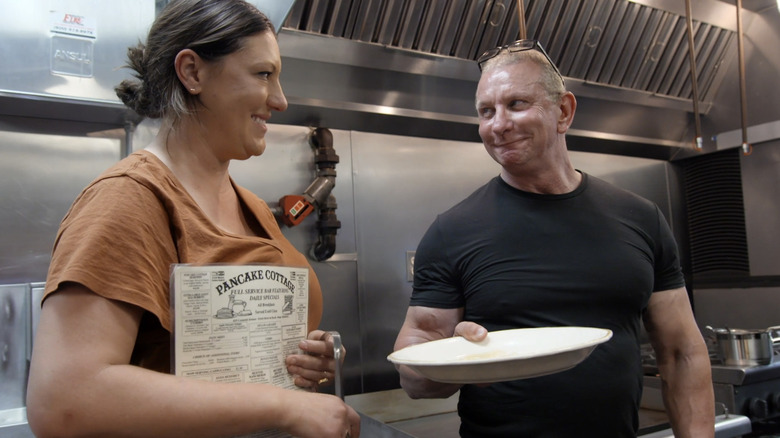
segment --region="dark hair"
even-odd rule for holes
[[[266,31],[275,32],[270,20],[254,6],[242,0],[173,0],[167,5],[151,27],[145,44],[141,43],[128,49],[128,67],[135,71],[133,79],[123,80],[114,90],[124,104],[142,116],[152,118],[172,118],[174,122],[193,108],[197,97],[190,94],[179,80],[174,67],[175,58],[181,50],[189,48],[208,61],[215,61],[242,48],[245,38]]]

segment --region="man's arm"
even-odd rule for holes
[[[400,331],[393,350],[399,350],[408,346],[455,336],[461,336],[472,341],[480,341],[486,337],[487,331],[476,323],[462,321],[464,312],[463,308],[451,309],[440,309],[416,306],[410,306],[404,323]],[[425,398],[446,398],[458,391],[462,385],[436,382],[423,377],[405,365],[396,366],[400,374],[401,386],[412,399]]]
[[[675,436],[679,438],[690,437],[714,437],[714,401],[710,362],[706,345],[695,321],[685,288],[652,293],[643,321],[656,355],[662,382],[663,399]]]

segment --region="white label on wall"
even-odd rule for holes
[[[52,32],[90,38],[97,38],[96,20],[92,17],[61,11],[50,11],[50,31]]]

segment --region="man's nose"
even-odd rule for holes
[[[505,110],[501,109],[497,109],[494,116],[492,120],[491,127],[492,131],[497,134],[502,134],[508,130],[511,126],[511,120],[509,116]]]

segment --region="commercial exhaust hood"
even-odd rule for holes
[[[651,1],[646,4],[623,0],[524,0],[528,37],[540,40],[565,76],[592,83],[614,86],[676,98],[691,99],[690,74],[686,60],[688,50],[684,15],[662,9],[664,3]],[[424,53],[473,60],[485,50],[516,40],[519,29],[518,0],[445,0],[299,1],[295,4],[286,23],[287,28]],[[721,2],[709,2],[722,11],[710,15],[719,18],[710,23],[704,15],[695,20],[697,63],[702,65],[699,83],[705,97],[716,83],[716,75],[734,36],[728,6]]]
[[[520,26],[517,0],[296,0],[279,36],[284,62],[283,83],[291,104],[289,113],[277,117],[287,122],[453,139],[477,140],[473,98],[479,72],[473,60],[485,50],[516,40]],[[690,116],[693,111],[685,5],[681,0],[524,0],[523,7],[527,36],[541,41],[566,78],[568,88],[576,94],[580,105],[571,134],[570,148],[669,159],[688,147],[693,139]],[[692,13],[700,111],[706,115],[736,53],[736,11],[733,4],[716,0],[694,0]],[[747,11],[748,21],[755,15]]]
[[[484,50],[516,40],[520,26],[518,0],[253,0],[260,9],[268,12],[277,26],[283,61],[282,83],[290,105],[288,111],[274,115],[271,122],[478,142],[473,100],[479,73],[474,60]],[[522,0],[527,37],[540,40],[562,72],[580,104],[568,141],[571,149],[671,159],[690,146],[692,97],[684,5],[679,0]],[[31,1],[11,4],[9,24],[0,33],[6,43],[0,49],[4,62],[0,68],[0,115],[72,120],[105,126],[138,122],[113,95],[113,86],[131,73],[122,67],[126,48],[143,37],[153,19],[168,0],[119,0],[109,3],[92,0]],[[693,0],[694,39],[700,111],[706,115],[736,53],[735,5],[717,0]],[[55,21],[65,14],[81,17],[88,34],[76,35],[85,30],[74,25],[61,30]],[[747,26],[756,14],[746,11],[743,16]]]

